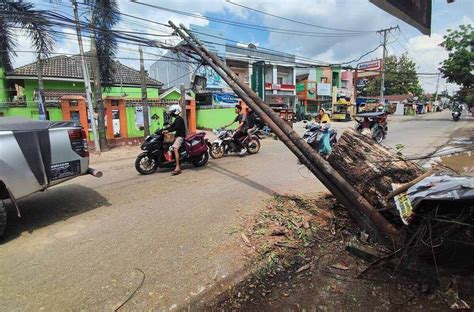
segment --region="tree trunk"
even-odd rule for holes
[[[328,160],[332,167],[338,171],[344,178],[348,182],[371,203],[376,210],[384,209],[384,215],[389,221],[393,221],[393,217],[396,213],[393,199],[386,201],[385,198],[392,190],[392,183],[407,183],[423,174],[422,170],[418,165],[411,161],[405,161],[394,152],[376,143],[373,139],[359,133],[353,129],[346,129],[334,148]]]
[[[95,109],[97,110],[98,122],[98,126],[99,142],[101,151],[106,151],[108,148],[108,144],[106,136],[105,112],[102,94],[102,88],[100,75],[99,64],[97,53],[95,36],[93,35],[91,38],[91,62],[92,72],[94,83],[94,91]],[[93,117],[93,112],[91,112],[91,122],[94,122]]]
[[[42,120],[46,120],[45,98],[44,95],[44,86],[42,72],[42,59],[40,54],[38,54],[37,57],[37,61],[36,65],[37,69],[38,87],[38,91],[37,98],[38,105],[39,119]]]

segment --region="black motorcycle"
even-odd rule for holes
[[[210,150],[210,154],[212,158],[217,159],[222,157],[226,154],[231,153],[240,153],[242,149],[238,146],[244,146],[247,150],[247,154],[255,154],[259,152],[261,144],[260,143],[259,130],[256,128],[254,132],[252,133],[250,138],[247,136],[243,136],[239,139],[241,140],[240,145],[235,141],[234,136],[234,131],[225,129],[219,129],[214,132],[217,134],[217,140],[211,143]]]
[[[165,139],[164,129],[158,129],[142,143],[141,148],[144,152],[138,155],[135,162],[135,167],[138,172],[144,175],[154,173],[158,168],[167,167],[172,167],[175,163],[175,157],[172,148],[173,140]],[[208,146],[210,145],[205,137],[205,132],[193,134],[185,138],[180,150],[180,163],[189,162],[198,167],[204,166],[208,161],[209,157]]]
[[[316,123],[310,123],[306,125],[307,131],[304,133],[303,138],[312,148],[319,152],[321,147],[321,142],[325,131],[329,131],[329,140],[331,148],[333,148],[337,142],[337,130],[331,128],[327,129],[323,129],[320,124]]]

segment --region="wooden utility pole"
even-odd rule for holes
[[[149,112],[149,108],[147,94],[147,90],[146,79],[147,77],[145,72],[143,54],[143,50],[141,46],[139,46],[140,61],[140,65],[141,87],[141,93],[143,109],[144,131],[144,136],[147,137],[150,135]]]
[[[439,86],[440,76],[441,73],[438,73],[438,76],[436,86],[435,102],[436,104],[438,97],[438,90]]]
[[[182,111],[182,118],[184,119],[186,130],[186,134],[188,129],[187,124],[187,122],[186,99],[185,85],[182,82],[180,85],[180,91],[181,95],[180,100],[180,104]]]
[[[381,77],[380,98],[380,103],[384,106],[384,110],[386,109],[384,97],[384,93],[385,75],[385,60],[387,51],[386,47],[387,39],[387,35],[390,31],[395,29],[399,29],[398,25],[397,27],[392,27],[385,29],[383,29],[376,32],[379,33],[383,33],[383,50],[382,67]]]
[[[83,78],[86,91],[86,97],[90,118],[91,122],[91,126],[93,133],[95,150],[100,154],[101,151],[99,142],[99,138],[94,118],[94,111],[92,101],[92,95],[91,84],[87,64],[85,59],[84,52],[82,37],[79,20],[77,0],[72,0],[74,11],[75,22],[81,60],[82,70],[83,74]]]
[[[104,105],[102,97],[102,89],[100,73],[99,64],[96,46],[96,39],[94,33],[91,37],[91,61],[92,73],[94,81],[94,93],[95,107],[97,111],[98,119],[98,133],[100,146],[101,150],[108,150],[108,144],[106,136],[105,113]]]
[[[222,62],[219,57],[209,51],[184,25],[180,24],[180,29],[173,22],[169,21],[169,23],[173,28],[205,62],[215,70],[244,102],[252,108],[256,113],[275,133],[280,139],[298,158],[336,197],[359,223],[361,226],[372,234],[377,236],[376,227],[387,237],[394,240],[398,239],[398,231],[379,213],[350,185],[316,152],[284,121],[267,105],[245,84],[240,81],[233,71]]]

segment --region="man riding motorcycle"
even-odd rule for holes
[[[179,104],[173,104],[168,109],[168,113],[170,116],[175,118],[172,125],[162,132],[164,133],[171,132],[175,132],[175,137],[174,142],[172,146],[174,153],[176,162],[176,166],[171,175],[177,175],[181,173],[180,162],[180,157],[179,150],[184,141],[186,134],[186,128],[184,119],[180,115],[182,110]]]
[[[247,117],[243,111],[241,105],[236,105],[235,108],[235,112],[237,115],[233,121],[229,124],[222,128],[226,128],[232,125],[237,122],[239,123],[238,127],[236,128],[234,133],[233,138],[240,149],[240,155],[244,155],[247,151],[247,149],[243,146],[241,141],[240,139],[245,136],[247,136]]]

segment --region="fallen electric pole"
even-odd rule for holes
[[[184,39],[191,49],[195,51],[202,59],[205,63],[212,67],[233,90],[272,130],[276,135],[295,155],[326,187],[348,211],[351,215],[359,224],[364,229],[375,237],[381,239],[383,238],[398,242],[399,238],[399,231],[391,224],[363,197],[335,170],[315,151],[283,120],[247,85],[239,80],[231,69],[216,55],[212,53],[182,24],[178,28],[172,21],[168,21],[170,25],[182,39]]]

